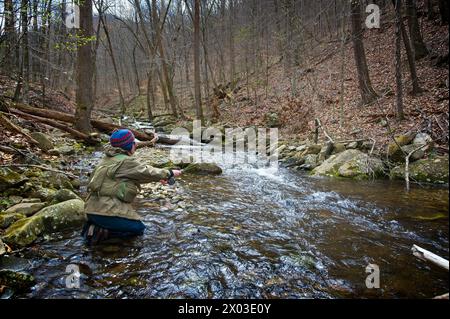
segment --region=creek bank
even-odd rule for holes
[[[356,140],[358,141],[315,143],[307,140],[303,141],[281,141],[278,150],[280,163],[285,167],[307,172],[313,176],[321,176],[356,179],[372,179],[376,178],[405,179],[406,161],[408,157],[410,179],[415,182],[435,184],[448,184],[449,159],[447,154],[439,155],[434,148],[434,142],[428,134],[422,133],[409,132],[402,135],[396,136],[394,141],[388,145],[385,151],[375,150],[375,146],[372,141]]]

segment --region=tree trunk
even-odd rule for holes
[[[234,7],[234,0],[229,0],[230,5],[229,14],[229,35],[230,57],[230,75],[231,89],[233,89],[234,88],[236,68],[235,65],[235,56],[234,35],[234,16],[235,12]]]
[[[147,109],[148,119],[151,123],[153,120],[153,115],[152,108],[154,107],[155,103],[154,89],[153,82],[153,74],[150,72],[148,72],[147,83],[147,100],[146,98],[147,105]]]
[[[395,32],[395,70],[396,86],[397,90],[396,95],[396,112],[398,120],[404,120],[403,105],[403,91],[402,84],[401,61],[401,24],[402,20],[401,13],[401,0],[395,0],[395,11],[396,15]]]
[[[174,117],[178,118],[177,103],[176,97],[174,93],[172,80],[169,74],[168,68],[163,45],[161,33],[160,17],[158,17],[156,0],[152,0],[152,13],[153,27],[155,31],[155,40],[158,51],[160,56],[164,80],[166,87],[172,112]]]
[[[93,68],[94,64],[92,50],[92,44],[91,39],[93,31],[92,0],[83,0],[80,5],[80,26],[79,33],[83,39],[89,38],[90,39],[78,47],[77,56],[77,73],[76,78],[77,86],[76,99],[77,107],[75,116],[76,120],[75,125],[76,129],[84,133],[89,133],[91,130],[90,120],[94,102],[93,93]]]
[[[200,0],[194,0],[194,83],[195,97],[196,119],[203,121],[203,113],[201,100],[200,65]]]
[[[5,55],[3,60],[4,62],[3,67],[6,73],[10,73],[13,69],[14,61],[14,57],[13,52],[15,45],[15,30],[14,26],[15,24],[15,20],[13,0],[5,0],[4,4],[5,20],[5,24],[4,33],[6,45],[5,48]]]
[[[118,90],[119,94],[119,105],[121,112],[121,116],[123,117],[125,113],[125,102],[122,90],[122,86],[120,80],[119,74],[115,57],[107,25],[103,15],[103,8],[102,1],[101,3],[98,8],[97,7],[99,13],[99,17],[103,26],[108,45],[108,49],[112,62]]]
[[[29,49],[28,28],[28,10],[29,4],[28,0],[21,0],[21,18],[22,40],[21,44],[22,48],[22,57],[21,74],[23,86],[22,101],[28,102],[28,98],[30,77]],[[19,90],[18,96],[20,96],[20,92]]]
[[[411,76],[412,84],[412,95],[416,95],[422,92],[422,90],[420,87],[418,78],[417,73],[416,66],[410,40],[409,40],[407,32],[402,20],[400,20],[399,23],[400,28],[403,41],[405,45],[405,49],[407,56],[408,63]],[[401,7],[401,2],[399,4]]]
[[[409,31],[415,60],[418,60],[428,55],[428,49],[424,43],[420,29],[417,13],[416,4],[415,0],[406,0],[406,5]]]
[[[368,104],[374,101],[377,97],[377,95],[373,88],[371,84],[362,37],[363,30],[361,24],[362,24],[361,17],[361,9],[360,0],[351,0],[351,12],[352,36],[354,49],[354,53],[356,64],[358,76],[359,86],[363,104]]]
[[[448,0],[439,0],[439,9],[441,17],[441,20],[442,24],[448,24],[448,23],[449,5]]]

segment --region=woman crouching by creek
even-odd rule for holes
[[[111,238],[122,238],[142,235],[146,226],[142,223],[141,218],[133,208],[132,203],[135,199],[140,189],[140,185],[159,181],[163,183],[172,178],[181,175],[181,171],[155,168],[142,163],[133,155],[136,150],[135,136],[128,128],[114,131],[110,138],[110,143],[105,150],[105,156],[93,173],[88,185],[88,196],[85,206],[85,210],[88,220],[83,229],[82,234],[89,245]]]

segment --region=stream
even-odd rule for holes
[[[225,161],[218,164],[225,170],[221,176],[184,176],[177,181],[176,191],[195,203],[195,210],[154,209],[145,198],[139,200],[136,206],[147,227],[143,237],[89,247],[85,246],[78,229],[64,233],[40,245],[41,258],[31,258],[30,271],[37,281],[31,292],[21,297],[44,298],[428,298],[448,292],[449,277],[447,272],[414,257],[411,252],[412,245],[416,244],[448,259],[449,253],[448,189],[413,185],[410,192],[406,192],[404,184],[390,181],[359,181],[313,178],[301,173],[279,167],[278,171],[250,166],[227,165]],[[79,265],[81,273],[79,289],[66,288],[66,267],[70,264]],[[380,272],[380,289],[366,288],[367,264],[378,264]]]

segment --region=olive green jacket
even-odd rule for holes
[[[132,207],[132,203],[136,197],[140,190],[140,184],[155,182],[169,178],[171,171],[164,169],[159,169],[140,163],[138,159],[132,156],[128,156],[122,149],[107,146],[105,150],[105,157],[93,172],[88,185],[89,194],[85,206],[85,212],[88,214],[106,216],[120,217],[135,220],[140,220],[141,218]]]

